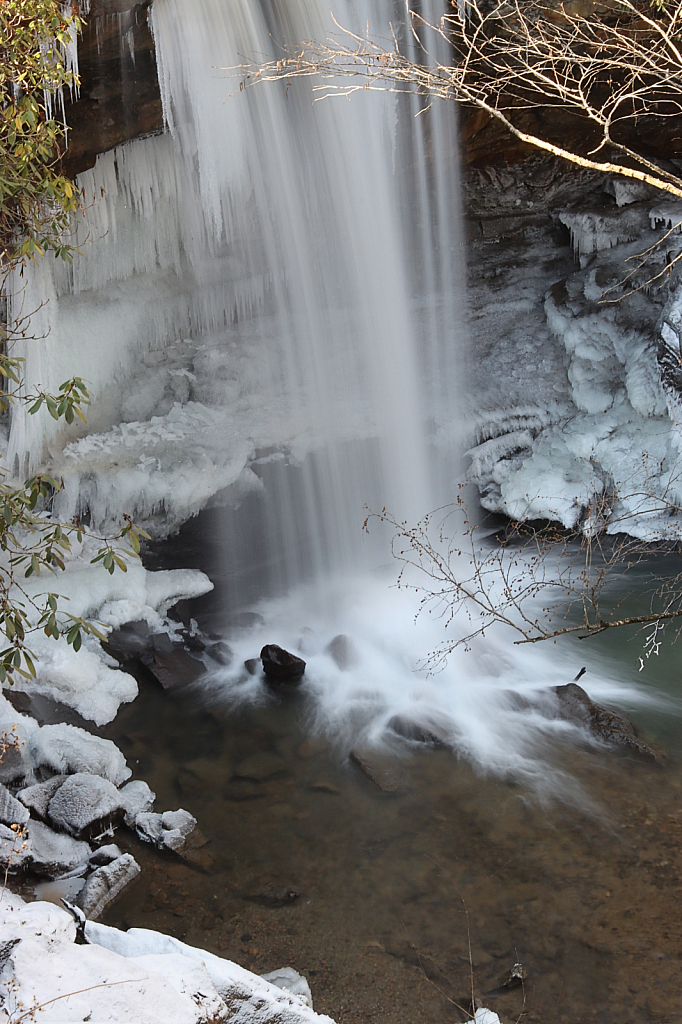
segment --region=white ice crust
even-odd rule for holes
[[[90,922],[85,926],[89,945],[75,944],[76,928],[72,915],[48,902],[25,903],[6,891],[0,904],[0,930],[4,942],[19,938],[0,976],[8,986],[9,1000],[0,1010],[1,1022],[22,1003],[24,1012],[40,1006],[40,1021],[53,1022],[79,1021],[154,1024],[204,1024],[208,1020],[227,1018],[234,1024],[333,1024],[330,1018],[313,1012],[302,999],[273,985],[233,963],[156,932],[135,928],[126,933]]]
[[[203,573],[192,570],[147,571],[138,561],[129,560],[127,572],[116,571],[112,576],[98,564],[89,564],[97,549],[97,541],[88,539],[82,546],[76,545],[64,571],[55,576],[42,574],[22,582],[25,593],[38,601],[48,590],[60,594],[60,606],[64,613],[85,617],[97,622],[104,633],[128,621],[145,620],[152,631],[162,631],[165,627],[164,616],[169,607],[179,600],[198,596],[211,590],[213,585]],[[40,693],[72,708],[82,716],[99,726],[112,721],[120,705],[131,701],[137,696],[138,688],[134,677],[119,670],[95,637],[86,637],[80,651],[76,652],[63,638],[54,641],[40,630],[30,635],[29,646],[35,656],[36,680],[16,679],[13,688],[33,694]]]

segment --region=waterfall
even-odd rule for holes
[[[173,524],[197,511],[213,493],[237,481],[243,490],[262,486],[253,475],[254,466],[269,492],[260,542],[285,552],[279,584],[361,564],[368,551],[361,529],[365,504],[412,520],[432,508],[437,496],[433,437],[454,407],[446,369],[455,350],[458,201],[454,112],[444,103],[420,116],[416,98],[377,92],[316,102],[311,81],[264,83],[248,89],[227,69],[300,39],[328,37],[333,23],[319,0],[156,0],[151,15],[167,135],[131,143],[100,156],[94,169],[79,176],[86,207],[75,236],[83,254],[71,267],[40,266],[20,288],[24,307],[35,308],[34,333],[45,338],[24,346],[28,382],[53,387],[73,372],[92,382],[95,403],[87,430],[79,441],[52,422],[14,415],[9,458],[16,472],[36,469],[48,455],[67,481],[60,507],[65,514],[87,510],[100,523],[123,511]],[[340,25],[388,35],[390,25],[411,44],[390,0],[371,5],[344,0],[333,11]]]

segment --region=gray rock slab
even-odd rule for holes
[[[20,791],[17,795],[17,799],[35,816],[43,820],[47,819],[48,808],[50,801],[64,781],[69,777],[65,775],[58,775],[44,782],[30,786]]]
[[[48,805],[48,818],[53,825],[71,835],[78,836],[86,832],[91,836],[107,825],[118,820],[123,816],[125,809],[120,793],[112,783],[96,775],[78,773],[67,778],[59,788]]]
[[[350,760],[384,793],[395,793],[403,791],[409,787],[401,762],[398,758],[388,756],[371,749],[356,749],[350,752]]]
[[[102,913],[134,879],[139,874],[141,869],[131,854],[124,854],[112,862],[96,869],[88,879],[76,898],[76,903],[83,911],[88,920],[96,920]]]
[[[30,821],[28,828],[28,833],[31,845],[30,854],[30,862],[32,870],[39,875],[53,879],[63,875],[86,870],[91,853],[90,847],[86,842],[78,841],[70,836],[55,832],[42,822]]]
[[[10,826],[14,824],[24,825],[28,821],[29,815],[27,808],[13,796],[9,792],[4,786],[0,785],[0,823]]]

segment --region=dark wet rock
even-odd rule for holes
[[[305,661],[296,655],[290,653],[277,645],[271,644],[263,647],[260,654],[264,673],[270,682],[277,684],[287,684],[298,683],[304,674],[306,665]]]
[[[236,777],[254,781],[262,781],[283,774],[286,770],[286,764],[283,758],[274,752],[262,752],[250,756],[238,764],[234,773]]]
[[[29,813],[25,805],[17,800],[3,785],[0,785],[0,823],[9,826],[16,824],[23,826],[29,819]]]
[[[262,670],[262,662],[260,658],[251,658],[253,659],[248,659],[244,662],[244,666],[249,674],[253,676],[260,674]]]
[[[48,817],[51,824],[73,836],[86,836],[91,838],[106,831],[113,824],[121,820],[125,812],[125,804],[120,793],[112,783],[98,776],[80,773],[67,777],[50,801],[48,808]]]
[[[527,972],[525,968],[520,962],[516,962],[509,971],[506,972],[498,981],[498,988],[502,988],[511,989],[522,985],[527,976]]]
[[[22,790],[17,795],[18,800],[35,816],[43,820],[47,818],[49,803],[62,784],[70,776],[64,775],[56,775],[44,782],[33,785]]]
[[[314,737],[301,743],[297,750],[297,755],[303,759],[307,759],[329,751],[329,742],[321,737]]]
[[[123,625],[119,628],[112,630],[104,647],[105,651],[120,662],[124,662],[140,655],[150,648],[149,626],[145,620],[137,620]]]
[[[234,659],[234,652],[230,646],[223,639],[216,643],[212,643],[205,649],[208,656],[222,666],[229,667],[232,663]]]
[[[167,632],[162,632],[154,633],[149,635],[149,642],[153,650],[163,653],[167,653],[178,650],[178,645],[173,642]]]
[[[166,691],[175,692],[183,689],[198,680],[206,671],[204,666],[187,652],[180,648],[174,648],[168,651],[147,651],[139,658],[142,663]]]
[[[637,738],[634,727],[630,721],[618,713],[608,710],[593,702],[584,689],[573,682],[565,685],[554,687],[553,691],[559,701],[561,718],[586,726],[593,736],[610,744],[624,747],[637,754],[651,760],[657,761],[661,758],[652,748]]]
[[[42,822],[31,821],[28,826],[28,834],[31,844],[30,859],[31,869],[38,875],[52,879],[68,873],[84,872],[87,868],[92,852],[88,843],[75,839],[70,836],[55,832]]]
[[[395,715],[389,720],[387,727],[401,737],[410,741],[435,746],[443,746],[446,734],[444,730],[438,730],[437,725],[428,728],[402,715]]]
[[[336,785],[327,781],[319,781],[312,784],[308,787],[311,791],[328,793],[331,794],[341,794],[341,789]]]
[[[351,639],[347,635],[339,634],[332,639],[325,649],[330,656],[341,670],[347,671],[359,662],[359,656],[357,650]]]
[[[290,905],[300,897],[300,893],[290,887],[280,887],[272,885],[253,893],[246,893],[242,894],[242,898],[248,901],[270,908],[277,908]]]
[[[76,896],[75,902],[83,911],[88,920],[97,920],[104,911],[140,873],[140,868],[131,854],[126,853],[111,862],[96,869],[87,880],[84,886]]]
[[[397,759],[377,752],[373,750],[366,750],[354,749],[350,754],[350,759],[382,792],[393,793],[402,791],[407,788],[405,778],[399,767]]]

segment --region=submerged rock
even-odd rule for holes
[[[238,764],[234,773],[237,778],[255,781],[261,781],[284,773],[286,769],[286,763],[281,756],[273,752],[266,751],[252,755]]]
[[[586,726],[593,736],[608,743],[624,747],[639,755],[651,760],[658,761],[659,757],[655,751],[645,743],[637,738],[634,727],[630,721],[616,712],[608,710],[593,702],[584,689],[575,682],[555,687],[552,691],[560,702],[560,717]]]
[[[277,645],[271,644],[263,647],[260,654],[264,673],[270,682],[277,684],[285,684],[298,683],[304,674],[306,665],[305,661],[296,655],[290,653]]]
[[[126,853],[107,864],[96,869],[87,880],[82,890],[77,894],[75,902],[83,911],[88,920],[96,920],[103,912],[135,878],[140,872],[140,867],[132,856]]]
[[[446,736],[445,730],[439,730],[437,726],[426,727],[402,715],[394,715],[387,724],[387,728],[407,740],[433,746],[443,746]]]
[[[350,759],[378,788],[387,793],[399,792],[407,788],[405,778],[398,768],[396,758],[390,758],[373,750],[354,749],[350,754]]]
[[[262,890],[251,893],[244,893],[242,898],[248,901],[270,908],[277,908],[289,905],[296,901],[300,897],[300,893],[290,887],[280,887],[272,885]],[[287,988],[283,985],[278,987]]]

